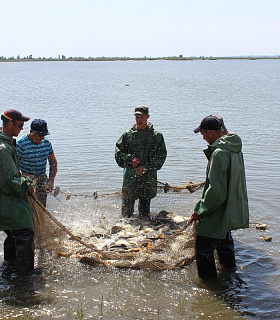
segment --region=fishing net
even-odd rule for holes
[[[28,198],[34,222],[36,248],[53,252],[61,256],[77,258],[81,262],[94,266],[159,270],[171,269],[184,266],[194,259],[195,251],[196,223],[188,223],[187,217],[179,216],[172,211],[162,210],[146,219],[134,218],[124,218],[105,229],[95,231],[89,236],[78,236],[55,218],[53,214],[40,203],[32,194]],[[203,186],[203,183],[196,183],[190,182],[181,186],[172,186],[166,183],[158,182],[159,193],[155,199],[161,202],[172,195],[172,199],[169,203],[173,202],[175,196],[177,201],[184,203],[184,194],[196,191]],[[56,189],[55,196],[59,193],[64,195],[67,201],[72,197],[92,197],[96,206],[105,206],[106,211],[111,205],[111,210],[115,209],[116,200],[121,201],[121,192],[99,195],[95,192],[91,195],[78,195]]]

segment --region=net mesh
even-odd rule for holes
[[[108,232],[96,232],[89,237],[87,236],[76,235],[54,217],[54,215],[47,209],[32,195],[28,195],[29,202],[34,221],[35,241],[38,248],[54,252],[58,255],[68,257],[72,256],[87,264],[94,266],[141,269],[161,270],[170,269],[184,266],[194,259],[195,252],[196,224],[194,223],[190,224],[187,219],[174,214],[172,211],[162,210],[152,218],[144,221],[140,219],[124,219],[120,222],[116,223]],[[184,192],[194,192],[203,186],[203,183],[196,183],[190,182],[181,186],[172,186],[158,182],[159,194],[155,199],[161,201],[163,197],[172,197],[172,201],[166,201],[172,204],[175,195],[177,203],[184,200],[183,196]],[[121,200],[121,192],[111,194],[101,195],[94,193],[90,196],[94,198],[97,205],[98,199],[103,198],[99,204],[106,207],[115,204],[115,199]],[[85,196],[55,190],[56,196],[58,193],[65,194],[67,201],[73,196]]]

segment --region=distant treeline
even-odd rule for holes
[[[63,55],[54,58],[52,57],[41,57],[35,58],[31,55],[22,58],[18,55],[17,57],[12,56],[7,58],[3,56],[0,56],[0,62],[9,62],[32,61],[125,61],[130,60],[134,61],[149,60],[205,60],[240,59],[247,59],[251,60],[264,59],[280,59],[280,55],[272,56],[230,56],[224,57],[204,56],[194,57],[196,56],[185,57],[181,55],[177,56],[161,57],[114,57],[67,57]]]

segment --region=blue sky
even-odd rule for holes
[[[10,57],[19,55],[23,57],[31,54],[35,57],[57,57],[61,55],[76,57],[124,56],[131,57],[156,57],[180,55],[191,56],[280,55],[280,0],[139,0],[50,0],[46,1],[36,0],[13,0],[2,3],[0,9],[0,56]]]

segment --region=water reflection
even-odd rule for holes
[[[280,295],[278,291],[267,283],[269,275],[276,271],[277,271],[276,264],[269,256],[258,250],[249,246],[239,242],[235,242],[237,251],[238,253],[236,257],[238,268],[235,272],[230,272],[222,269],[218,280],[209,280],[205,281],[199,280],[197,286],[210,292],[221,301],[221,309],[225,304],[238,311],[243,316],[251,316],[255,319],[280,319],[280,312],[279,308],[280,302]]]
[[[59,257],[54,254],[40,251],[36,254],[38,265],[44,267],[44,274],[35,277],[33,282],[25,282],[9,281],[0,277],[0,284],[1,290],[0,299],[4,308],[0,315],[4,319],[10,319],[11,315],[17,315],[21,312],[27,312],[30,319],[42,319],[50,314],[54,317],[64,319],[74,319],[77,314],[77,309],[81,302],[85,319],[89,319],[94,316],[100,316],[101,303],[103,303],[104,319],[178,319],[187,320],[212,318],[225,320],[251,318],[258,319],[280,319],[278,308],[280,302],[279,293],[269,282],[269,276],[278,272],[275,261],[269,255],[253,247],[235,240],[237,254],[236,258],[238,267],[234,273],[219,269],[219,280],[214,282],[203,282],[198,278],[195,262],[182,269],[153,272],[145,270],[126,270],[114,268],[96,268],[82,264],[74,257]],[[56,202],[52,204],[59,212],[59,218],[66,226],[70,225],[77,232],[80,222],[83,227],[79,229],[83,237],[92,231],[92,225],[102,225],[108,229],[118,218],[115,211],[119,211],[119,198],[102,200],[87,198]],[[244,231],[249,239],[255,238],[256,230],[252,228]],[[188,202],[192,205],[194,195],[184,198],[182,210]],[[160,195],[157,200],[162,203],[166,203]],[[178,210],[180,202],[177,198]],[[88,226],[87,221],[91,222]]]
[[[45,255],[46,272],[37,276],[32,280],[8,280],[1,278],[0,283],[1,292],[0,297],[3,305],[9,308],[1,315],[8,318],[8,309],[13,315],[21,313],[29,314],[28,318],[36,318],[39,313],[43,317],[50,312],[55,317],[65,319],[75,317],[79,303],[81,302],[85,319],[89,319],[92,315],[100,316],[100,307],[103,302],[104,319],[121,319],[125,317],[131,319],[206,319],[210,317],[214,319],[272,319],[280,319],[279,307],[280,303],[279,292],[268,283],[269,275],[277,271],[275,262],[268,256],[256,249],[239,242],[236,243],[238,269],[234,272],[219,269],[219,281],[202,281],[197,277],[195,262],[181,270],[154,272],[143,270],[131,270],[95,268],[81,264],[76,259],[62,258],[56,259],[49,255]]]
[[[2,303],[9,306],[26,308],[30,307],[39,306],[43,304],[48,304],[52,302],[52,298],[48,295],[46,296],[44,292],[46,281],[43,275],[35,275],[31,278],[28,277],[24,278],[16,278],[6,279],[0,278],[0,285],[1,289],[0,298]],[[3,266],[0,271],[1,273],[3,270]]]

